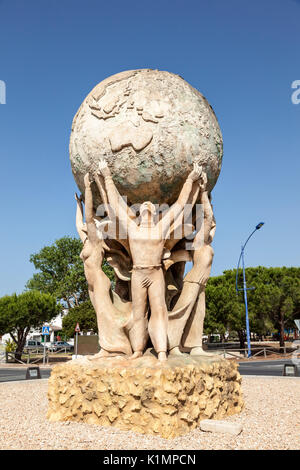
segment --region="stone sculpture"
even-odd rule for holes
[[[96,312],[99,332],[100,353],[54,368],[49,384],[49,403],[48,418],[53,421],[62,420],[84,421],[170,437],[185,433],[194,428],[203,418],[221,417],[239,412],[243,406],[240,387],[241,380],[236,365],[204,351],[202,347],[203,324],[205,315],[205,289],[210,273],[214,252],[211,246],[216,226],[211,200],[211,193],[220,172],[222,156],[222,137],[214,112],[203,96],[180,77],[171,73],[148,69],[123,72],[107,79],[97,85],[83,102],[73,121],[70,143],[70,156],[73,174],[82,195],[77,197],[76,227],[84,246],[81,253],[91,301]],[[115,290],[111,289],[110,282],[101,268],[104,257],[115,271]],[[192,267],[185,275],[185,265],[192,261]]]
[[[114,269],[116,277],[116,287],[113,293],[104,288],[101,297],[114,313],[107,318],[118,318],[124,332],[130,343],[125,351],[133,350],[133,359],[143,354],[149,335],[160,360],[166,359],[166,350],[170,349],[172,354],[180,354],[181,350],[190,349],[192,354],[203,353],[200,339],[205,311],[205,282],[201,279],[210,269],[213,253],[207,233],[214,232],[212,211],[208,198],[219,174],[222,155],[222,137],[215,115],[204,97],[177,75],[148,69],[123,72],[105,80],[95,87],[83,103],[73,121],[70,143],[70,155],[74,177],[82,193],[86,193],[87,172],[92,176],[88,192],[94,208],[93,227],[97,229],[99,240],[98,249]],[[204,182],[192,185],[184,182],[191,171],[193,163],[202,168]],[[125,350],[105,347],[106,341],[100,332],[101,355],[114,354]],[[195,207],[197,203],[203,204],[204,212],[203,227],[199,229],[199,216]],[[185,261],[193,261],[193,268],[183,280]],[[154,208],[154,204],[171,204],[167,219],[162,207]],[[132,203],[142,204],[139,210],[141,220],[137,221],[136,210],[129,208]],[[107,219],[105,240],[102,240],[101,220]],[[165,233],[155,234],[167,221],[169,225]],[[179,208],[176,220],[171,220],[172,209]],[[97,315],[99,327],[102,316],[99,312],[104,309],[102,304],[98,309]],[[198,229],[193,243],[186,239]],[[90,289],[91,301],[95,306],[94,291]],[[104,162],[99,174],[99,160]],[[127,205],[120,196],[127,196]],[[147,197],[151,202],[144,203]]]

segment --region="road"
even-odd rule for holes
[[[27,379],[26,378],[26,368],[0,368],[0,382],[18,381]],[[40,369],[42,379],[47,378],[50,376],[51,369]],[[34,379],[37,380],[39,379]]]
[[[284,364],[293,364],[292,360],[279,360],[267,361],[261,360],[263,361],[240,362],[239,365],[239,371],[241,375],[249,375],[270,376],[282,376],[283,374]],[[299,361],[298,362],[298,376],[300,376],[300,372]]]
[[[239,365],[239,372],[243,375],[275,376],[282,376],[283,372],[283,368],[284,364],[292,364],[292,360],[274,360],[272,361],[264,361],[242,362]],[[0,382],[17,381],[21,380],[25,380],[26,374],[26,368],[0,368]],[[49,378],[52,369],[44,369],[40,369],[42,378]],[[298,364],[298,375],[300,378],[300,364]]]

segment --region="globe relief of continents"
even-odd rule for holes
[[[202,94],[177,75],[164,71],[142,69],[122,72],[112,76],[99,83],[88,95],[83,102],[73,120],[70,141],[70,157],[73,175],[81,193],[84,193],[84,175],[88,172],[92,174],[98,170],[98,164],[101,157],[106,159],[120,194],[127,197],[127,204],[141,203],[147,200],[157,203],[172,204],[176,199],[188,174],[191,170],[194,161],[199,161],[208,175],[208,190],[212,191],[220,172],[223,152],[222,136],[214,111]],[[95,207],[101,202],[94,182],[92,186]]]

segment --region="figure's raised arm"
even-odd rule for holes
[[[203,244],[207,245],[211,243],[214,235],[216,226],[212,207],[208,193],[207,188],[207,175],[204,173],[202,173],[199,183],[200,193],[201,193],[200,200],[202,207],[202,214],[200,220],[202,221],[201,226],[198,232],[195,237],[194,242],[194,248],[197,249]],[[196,226],[198,225],[198,221],[196,221]]]
[[[85,217],[87,229],[88,237],[89,241],[93,243],[94,242],[98,241],[96,226],[94,219],[93,199],[91,187],[91,183],[89,177],[89,173],[87,173],[84,178],[85,190]]]
[[[104,208],[110,219],[112,219],[112,213],[111,208],[108,202],[107,192],[106,194],[104,179],[102,175],[94,174],[94,179],[98,188],[100,194],[103,202]]]
[[[204,231],[204,243],[209,243],[210,232],[212,228],[215,224],[214,220],[214,216],[212,206],[209,197],[207,189],[207,182],[208,182],[206,173],[202,173],[199,183],[201,195],[201,202],[203,209],[204,221],[203,219]]]
[[[79,197],[76,192],[75,195],[75,199],[77,203],[76,212],[76,225],[77,231],[82,242],[84,242],[86,238],[86,235],[83,230],[84,227],[83,214],[82,200],[81,196]]]
[[[119,193],[116,187],[107,164],[106,160],[102,159],[99,163],[99,169],[101,173],[104,178],[106,191],[108,200],[110,207],[118,218],[123,227],[129,228],[133,223],[136,228],[136,225],[134,221],[135,215],[130,209],[125,202]]]
[[[161,226],[162,232],[162,236],[165,237],[170,229],[171,226],[178,217],[182,212],[189,201],[193,188],[194,183],[201,177],[202,167],[195,161],[192,172],[188,176],[184,184],[177,200],[171,207],[164,215],[159,223]]]

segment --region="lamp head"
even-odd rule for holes
[[[264,224],[264,222],[261,222],[256,225],[256,230],[260,229]]]

